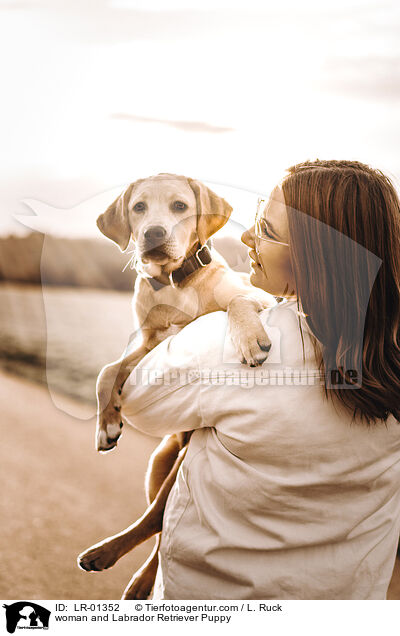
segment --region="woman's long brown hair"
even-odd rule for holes
[[[317,340],[313,342],[317,363],[325,379],[325,396],[338,400],[350,410],[354,419],[358,416],[368,424],[381,420],[386,421],[391,413],[400,422],[400,203],[393,184],[383,173],[359,162],[318,160],[292,166],[282,183],[288,214],[290,252],[297,293],[309,327]]]

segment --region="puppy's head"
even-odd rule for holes
[[[134,182],[121,194],[97,220],[97,225],[103,234],[118,244],[122,252],[126,249],[132,236],[135,243],[136,255],[141,265],[141,269],[151,276],[158,276],[162,271],[169,273],[178,268],[192,247],[199,241],[203,245],[207,239],[226,223],[232,210],[229,204],[200,182],[182,176],[167,174],[162,174]]]

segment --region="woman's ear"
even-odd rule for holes
[[[197,207],[197,232],[201,245],[204,245],[209,237],[223,227],[229,218],[233,208],[221,197],[216,194],[206,186],[200,182],[188,177],[188,182],[195,195]]]
[[[106,211],[99,216],[97,220],[97,225],[100,230],[105,236],[113,241],[120,247],[121,251],[125,250],[129,244],[131,233],[131,229],[128,216],[128,204],[134,187],[139,181],[130,184],[114,202],[108,207]]]

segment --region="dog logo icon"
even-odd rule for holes
[[[5,604],[3,606],[6,611],[6,627],[8,632],[13,634],[17,628],[20,629],[48,629],[49,619],[51,612],[45,608],[35,603],[26,601],[21,601],[9,605]]]

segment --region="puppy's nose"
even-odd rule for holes
[[[151,226],[145,230],[144,235],[146,242],[156,244],[158,245],[163,242],[166,236],[166,231],[164,227],[160,226]]]

